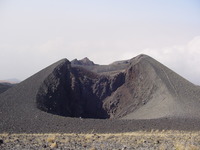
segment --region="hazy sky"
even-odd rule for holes
[[[32,1],[24,0],[0,0],[0,67],[1,71],[0,75],[0,79],[15,78],[23,80],[47,66],[63,58],[71,60],[75,58],[81,59],[86,56],[95,62],[101,64],[108,64],[116,60],[127,59],[134,57],[140,53],[144,53],[153,57],[192,82],[200,85],[200,0],[97,0],[36,0]]]

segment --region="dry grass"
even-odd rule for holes
[[[57,148],[58,146],[56,142],[55,142],[51,144],[50,147],[50,148],[54,149],[52,148]]]
[[[114,133],[100,134],[96,133],[82,134],[56,134],[52,133],[48,134],[9,134],[5,133],[0,135],[0,139],[3,139],[4,143],[0,145],[0,149],[8,148],[9,144],[14,143],[17,145],[22,145],[21,149],[22,148],[28,148],[23,146],[29,145],[28,149],[32,145],[39,149],[45,147],[54,149],[55,148],[60,148],[62,147],[74,149],[84,148],[91,149],[113,149],[115,148],[122,149],[141,148],[146,149],[151,148],[161,150],[171,149],[178,150],[196,150],[200,149],[200,132],[178,131],[151,131],[151,132],[141,131],[125,133]],[[11,145],[14,146],[16,145]]]
[[[55,135],[51,135],[47,138],[47,142],[52,143],[55,141]]]

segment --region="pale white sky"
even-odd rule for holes
[[[108,64],[116,60],[127,59],[134,57],[140,53],[144,53],[153,57],[192,82],[200,85],[200,6],[199,0],[102,0],[97,1],[91,0],[36,0],[32,1],[22,0],[0,0],[0,69],[1,67],[0,79],[15,78],[22,80],[27,78],[47,66],[63,58],[71,60],[75,58],[81,59],[87,57],[99,64]]]

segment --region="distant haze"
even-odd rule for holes
[[[114,61],[119,60],[129,59],[139,54],[143,53],[153,57],[184,77],[195,84],[200,85],[200,18],[200,0],[170,0],[166,1],[156,0],[152,1],[146,0],[128,0],[124,1],[120,0],[100,0],[102,1],[78,0],[71,1],[65,0],[45,0],[41,1],[37,0],[32,1],[20,0],[0,0],[0,67],[1,71],[0,76],[0,80],[15,78],[23,80],[47,66],[63,58],[71,60],[75,58],[80,59],[87,57],[98,64],[108,64]]]
[[[0,80],[0,83],[5,83],[3,82],[10,83],[19,83],[20,81],[20,80],[13,78],[11,79]]]

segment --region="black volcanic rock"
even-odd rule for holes
[[[71,64],[74,65],[82,65],[80,61],[76,59],[75,59],[71,61]]]
[[[90,66],[97,65],[95,64],[94,63],[94,62],[90,60],[86,57],[80,60],[75,59],[71,61],[71,64],[74,65],[81,65]]]
[[[91,61],[86,57],[81,60],[79,61],[82,62],[83,65],[95,65],[94,62]]]

